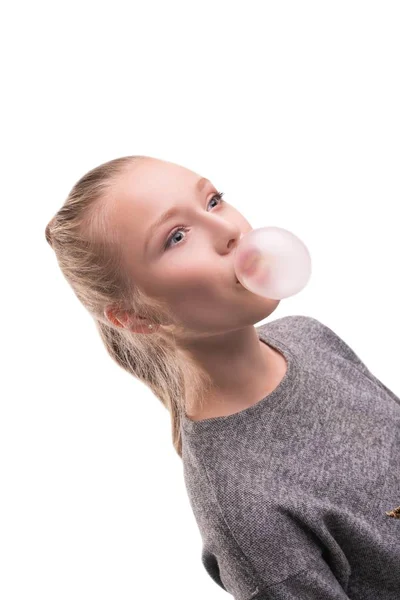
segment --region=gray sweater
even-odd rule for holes
[[[287,372],[276,389],[251,407],[231,415],[194,422],[184,415],[182,423],[182,453],[184,478],[189,500],[202,537],[202,562],[210,577],[237,600],[400,600],[400,399],[371,373],[350,347],[328,327],[308,316],[295,315],[277,319],[256,328],[259,338],[284,354],[288,364]]]

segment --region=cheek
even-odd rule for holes
[[[214,266],[214,270],[210,275],[210,268],[206,271],[197,269],[187,269],[171,272],[166,277],[162,285],[165,295],[180,313],[189,315],[194,309],[200,313],[204,311],[204,315],[209,314],[211,309],[214,310],[220,305],[222,309],[226,307],[227,295],[223,283],[224,279]],[[196,316],[192,314],[192,318]]]
[[[186,257],[184,262],[176,260],[172,262],[163,270],[162,277],[168,286],[174,285],[183,286],[195,289],[200,287],[209,289],[214,287],[224,279],[227,275],[221,273],[221,268],[217,268],[218,266],[215,260],[199,260],[198,255],[196,260],[191,260]]]

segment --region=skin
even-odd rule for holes
[[[122,244],[123,258],[128,274],[143,291],[153,298],[166,300],[185,332],[184,336],[174,338],[211,376],[213,388],[201,410],[196,406],[188,416],[195,420],[209,416],[214,416],[236,412],[260,400],[277,386],[286,371],[286,361],[279,352],[259,340],[254,324],[268,317],[281,301],[264,298],[251,292],[237,283],[233,265],[234,251],[242,235],[252,230],[251,225],[224,195],[225,204],[213,196],[221,190],[208,183],[200,192],[195,189],[201,175],[174,163],[149,158],[120,176],[114,188],[113,201],[110,205],[109,218]],[[108,306],[104,314],[112,323],[149,336],[163,325],[153,324],[153,330],[147,328],[150,322],[141,316]],[[160,227],[151,239],[147,253],[143,252],[147,229],[161,213],[175,205],[179,206],[179,214]],[[172,231],[182,223],[190,231],[176,230],[170,242],[170,247],[164,250],[163,246]]]

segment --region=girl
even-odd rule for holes
[[[254,324],[268,317],[280,303],[251,293],[236,281],[232,256],[241,236],[252,229],[247,220],[227,202],[209,180],[181,166],[146,156],[130,156],[114,159],[91,170],[75,184],[61,208],[46,227],[46,239],[54,250],[61,270],[81,302],[93,317],[108,354],[122,367],[149,386],[170,413],[174,448],[182,459],[187,492],[203,541],[202,562],[210,577],[237,600],[288,599],[398,599],[400,595],[400,479],[398,465],[400,457],[400,399],[377,379],[339,336],[314,318],[299,315],[280,318],[255,328]]]

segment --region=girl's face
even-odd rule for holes
[[[220,198],[219,190],[209,181],[196,173],[176,164],[154,159],[147,159],[136,164],[117,180],[113,195],[114,200],[109,216],[112,227],[116,228],[122,246],[123,258],[127,271],[137,285],[149,296],[165,301],[185,331],[190,332],[193,339],[242,328],[262,320],[275,309],[280,301],[267,299],[252,293],[236,282],[233,262],[234,252],[242,235],[253,229],[251,225],[229,202],[229,197]],[[164,217],[166,211],[172,213]]]

